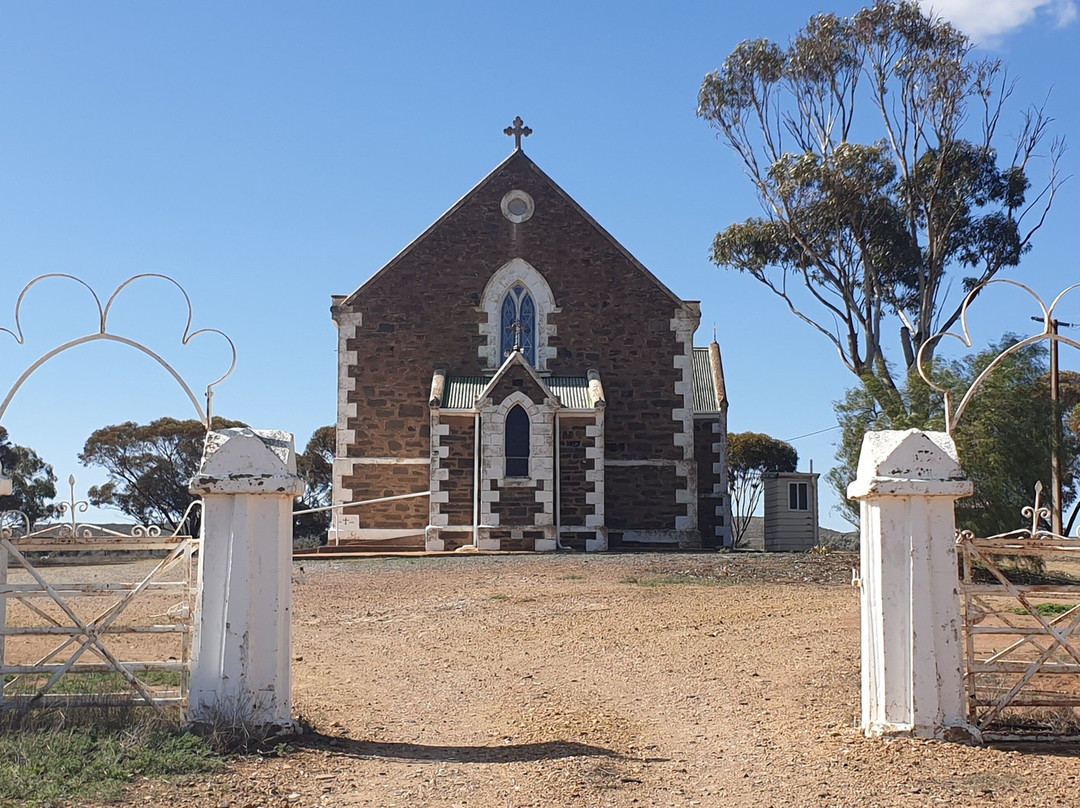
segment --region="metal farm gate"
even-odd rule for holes
[[[1080,539],[1060,536],[1038,528],[1041,520],[1049,519],[1050,510],[1040,507],[1041,485],[1036,488],[1036,504],[1023,510],[1032,521],[1028,528],[981,539],[964,530],[957,539],[961,565],[960,593],[963,619],[964,671],[970,722],[989,740],[1031,740],[1080,736],[1080,543]]]
[[[73,496],[59,508],[71,517],[69,523],[33,531],[24,515],[11,511],[0,517],[0,674],[3,678],[0,705],[4,707],[61,702],[78,706],[144,704],[162,713],[169,707],[186,708],[196,589],[196,563],[200,540],[177,532],[165,533],[155,526],[133,526],[125,533],[75,521],[75,511],[85,511],[89,505]]]
[[[1061,535],[1063,506],[1060,460],[1061,420],[1049,424],[1047,457],[1050,474],[1049,508],[1042,503],[1043,483],[1036,484],[1034,504],[1023,508],[1025,528],[983,538],[962,530],[956,538],[960,567],[959,587],[964,649],[963,670],[969,721],[988,740],[1080,738],[1080,538]],[[1048,305],[1026,285],[1002,278],[981,283],[968,293],[959,312],[960,333],[941,332],[919,347],[918,370],[924,382],[942,396],[946,432],[952,435],[986,379],[1020,350],[1045,342],[1049,348],[1049,409],[1061,419],[1058,353],[1060,344],[1080,350],[1080,343],[1060,333],[1056,310],[1077,285],[1065,289]],[[952,391],[935,379],[926,351],[947,336],[970,348],[974,346],[967,324],[970,306],[977,296],[994,287],[1019,289],[1033,300],[1026,302],[1043,316],[1030,318],[1042,322],[1042,331],[1008,346],[982,368],[954,409]]]

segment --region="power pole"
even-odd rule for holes
[[[1059,327],[1075,327],[1075,324],[1052,319],[1049,321],[1050,347],[1050,395],[1052,415],[1051,435],[1051,530],[1056,535],[1062,535],[1062,526],[1063,496],[1060,457],[1060,448],[1062,441],[1062,414],[1060,410],[1060,375],[1058,342],[1057,337]],[[1045,318],[1033,317],[1031,319],[1038,322],[1046,322]]]
[[[1050,351],[1050,390],[1052,417],[1051,434],[1052,519],[1052,532],[1056,535],[1062,535],[1062,485],[1060,461],[1061,430],[1060,395],[1060,376],[1058,360],[1058,346],[1057,337],[1060,321],[1052,319],[1050,324],[1052,337]]]

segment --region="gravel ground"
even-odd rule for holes
[[[184,783],[139,782],[132,787],[127,804],[246,808],[261,806],[464,806],[492,808],[535,806],[964,806],[987,805],[1072,806],[1080,803],[1080,759],[1070,750],[976,748],[938,742],[865,739],[854,726],[859,707],[858,593],[849,583],[855,556],[741,555],[503,556],[305,562],[295,584],[294,691],[297,712],[315,728],[280,756],[237,758],[222,775]]]

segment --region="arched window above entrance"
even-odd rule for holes
[[[520,347],[524,357],[532,366],[536,366],[536,308],[533,298],[523,284],[517,282],[508,290],[501,308],[501,334],[500,353],[503,358],[507,357],[515,347]]]
[[[548,318],[559,312],[551,289],[542,275],[523,259],[515,258],[496,271],[489,280],[481,297],[480,310],[486,314],[486,320],[479,323],[479,332],[484,339],[478,347],[479,354],[489,370],[499,369],[516,344],[520,347],[524,358],[537,370],[543,372],[548,369],[548,362],[555,357],[557,350],[550,342],[556,334],[556,327]]]
[[[529,477],[530,438],[530,419],[523,407],[517,405],[510,409],[506,416],[505,427],[505,477]]]

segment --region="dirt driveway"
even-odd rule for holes
[[[219,806],[470,806],[481,808],[532,806],[780,806],[1077,805],[1080,801],[1080,757],[968,747],[934,742],[865,740],[853,726],[859,709],[857,591],[849,585],[853,557],[834,554],[826,557],[741,555],[518,556],[306,562],[295,586],[294,689],[297,710],[317,729],[283,757],[244,758],[218,776],[186,784],[138,783],[130,793],[130,805]]]

